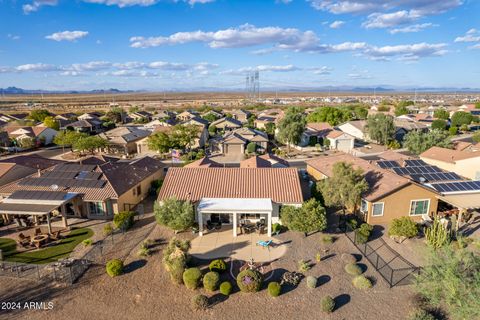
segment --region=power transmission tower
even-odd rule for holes
[[[260,97],[260,89],[259,74],[259,70],[252,72],[246,76],[246,84],[245,89],[246,99],[250,101],[258,100]]]

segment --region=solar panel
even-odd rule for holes
[[[439,172],[437,173],[415,174],[410,175],[413,180],[419,182],[432,182],[437,181],[462,180],[462,178],[456,174],[452,172]]]
[[[53,201],[63,200],[64,198],[67,194],[67,192],[59,191],[40,191],[18,190],[20,191],[16,191],[9,196],[9,199],[18,199],[41,200],[55,200]]]
[[[49,187],[53,185],[56,185],[60,187],[75,187],[82,188],[80,187],[91,188],[101,188],[105,184],[106,180],[94,180],[90,179],[84,180],[70,179],[48,178],[35,178],[29,177],[31,178],[26,178],[21,181],[18,185],[31,186],[38,186]]]
[[[411,166],[409,167],[418,166],[430,166],[427,163],[422,160],[417,160],[413,159],[415,160],[405,160],[405,166]]]
[[[407,175],[417,174],[438,173],[442,172],[443,171],[439,168],[435,166],[422,166],[420,167],[400,167],[392,168],[392,169],[396,174],[404,176]]]
[[[399,163],[395,161],[385,160],[380,160],[382,161],[377,161],[377,165],[381,168],[383,169],[387,169],[395,167],[400,167],[400,165]]]
[[[76,172],[62,171],[55,171],[55,170],[53,171],[46,172],[41,176],[44,178],[56,178],[65,179],[74,178],[76,174]]]
[[[56,167],[54,171],[58,171],[73,172],[85,171],[89,172],[94,170],[96,166],[94,165],[89,165],[75,164],[69,163],[67,164],[63,164]]]
[[[443,193],[453,192],[472,191],[479,191],[480,193],[480,181],[462,181],[460,182],[436,183],[435,183],[431,185],[434,189]]]

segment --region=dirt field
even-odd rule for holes
[[[315,266],[305,274],[320,277],[319,286],[315,289],[308,289],[304,280],[299,286],[277,298],[271,298],[265,289],[255,294],[243,294],[237,291],[225,300],[218,294],[207,294],[214,305],[206,311],[192,311],[190,304],[191,297],[202,290],[195,292],[189,290],[185,287],[173,285],[161,264],[161,251],[166,240],[173,234],[161,227],[156,227],[150,238],[163,239],[163,244],[158,247],[153,255],[145,260],[139,259],[133,255],[126,259],[127,273],[117,278],[109,278],[101,267],[91,268],[78,283],[68,288],[57,288],[11,279],[0,278],[0,301],[34,301],[53,302],[53,310],[22,310],[0,314],[0,319],[173,319],[337,319],[404,319],[411,308],[411,290],[408,286],[390,289],[386,283],[366,261],[361,261],[366,269],[366,275],[375,279],[375,286],[366,292],[353,288],[351,281],[352,277],[344,272],[340,255],[345,252],[355,253],[355,248],[343,235],[339,235],[334,244],[328,246],[330,257]],[[299,234],[288,232],[279,236],[282,241],[290,241],[290,247],[285,256],[273,264],[274,274],[273,279],[277,279],[285,269],[291,271],[296,270],[298,259],[309,259],[314,260],[315,254],[326,247],[321,242],[321,234],[312,235],[306,238]],[[326,295],[330,295],[335,298],[337,305],[335,312],[330,315],[320,312],[320,299]],[[191,234],[185,233],[180,236],[188,238]]]

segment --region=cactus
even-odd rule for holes
[[[449,231],[442,225],[438,217],[435,217],[432,226],[428,227],[425,231],[425,235],[427,243],[430,246],[435,250],[439,249],[450,242],[451,235]]]

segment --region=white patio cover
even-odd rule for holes
[[[233,198],[202,198],[199,203],[197,210],[200,212],[217,213],[226,213],[235,212],[246,213],[244,212],[253,213],[269,213],[273,211],[272,203],[271,199],[261,198],[247,198],[243,199]]]

